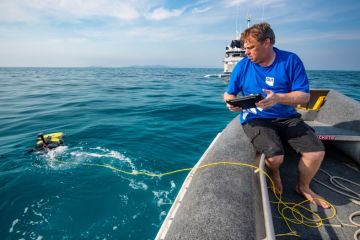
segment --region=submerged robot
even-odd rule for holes
[[[64,133],[60,132],[55,132],[57,133],[42,134],[38,134],[37,141],[36,139],[36,144],[34,148],[28,150],[29,153],[34,152],[47,152],[50,150],[64,145],[64,143],[63,139]]]

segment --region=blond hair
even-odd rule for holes
[[[257,41],[262,43],[263,42],[268,38],[269,38],[272,45],[276,44],[275,43],[275,36],[274,32],[271,28],[270,24],[269,24],[265,22],[261,22],[263,23],[256,24],[246,29],[241,35],[241,41],[245,42],[244,41],[251,37],[255,38]]]

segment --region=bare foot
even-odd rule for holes
[[[271,171],[270,176],[274,184],[275,188],[275,193],[281,195],[283,191],[282,180],[281,182],[280,172],[278,171]]]
[[[320,196],[313,192],[310,188],[308,189],[300,189],[300,187],[298,186],[296,186],[296,192],[301,195],[303,196],[312,203],[325,209],[331,208],[330,207],[330,205]]]

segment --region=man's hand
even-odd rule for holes
[[[234,106],[226,102],[228,100],[236,98],[236,95],[229,94],[225,92],[224,95],[224,102],[225,102],[228,109],[233,112],[238,112],[242,111],[242,108],[240,107]]]
[[[256,103],[256,106],[262,108],[262,109],[266,109],[270,108],[274,105],[278,103],[279,103],[279,96],[277,94],[270,90],[263,89],[263,93],[264,92],[268,95],[264,99]]]
[[[296,106],[299,104],[307,104],[310,98],[310,94],[308,93],[298,91],[294,91],[289,93],[274,93],[273,91],[264,89],[262,90],[267,94],[266,98],[256,103],[256,107],[257,106],[263,109],[267,109],[271,107],[276,104],[282,104],[287,105]]]

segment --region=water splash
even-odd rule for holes
[[[168,205],[173,203],[172,197],[171,195],[176,188],[176,185],[174,181],[170,181],[170,190],[164,190],[152,191],[152,192],[157,203],[157,206],[160,207],[164,205]]]
[[[65,170],[73,168],[78,168],[82,163],[99,164],[107,164],[121,168],[126,169],[130,168],[133,172],[137,171],[136,167],[133,161],[122,153],[118,151],[109,149],[99,146],[87,149],[83,147],[75,147],[61,146],[44,153],[38,153],[36,156],[36,162],[35,166],[42,168],[48,168],[52,170]]]

